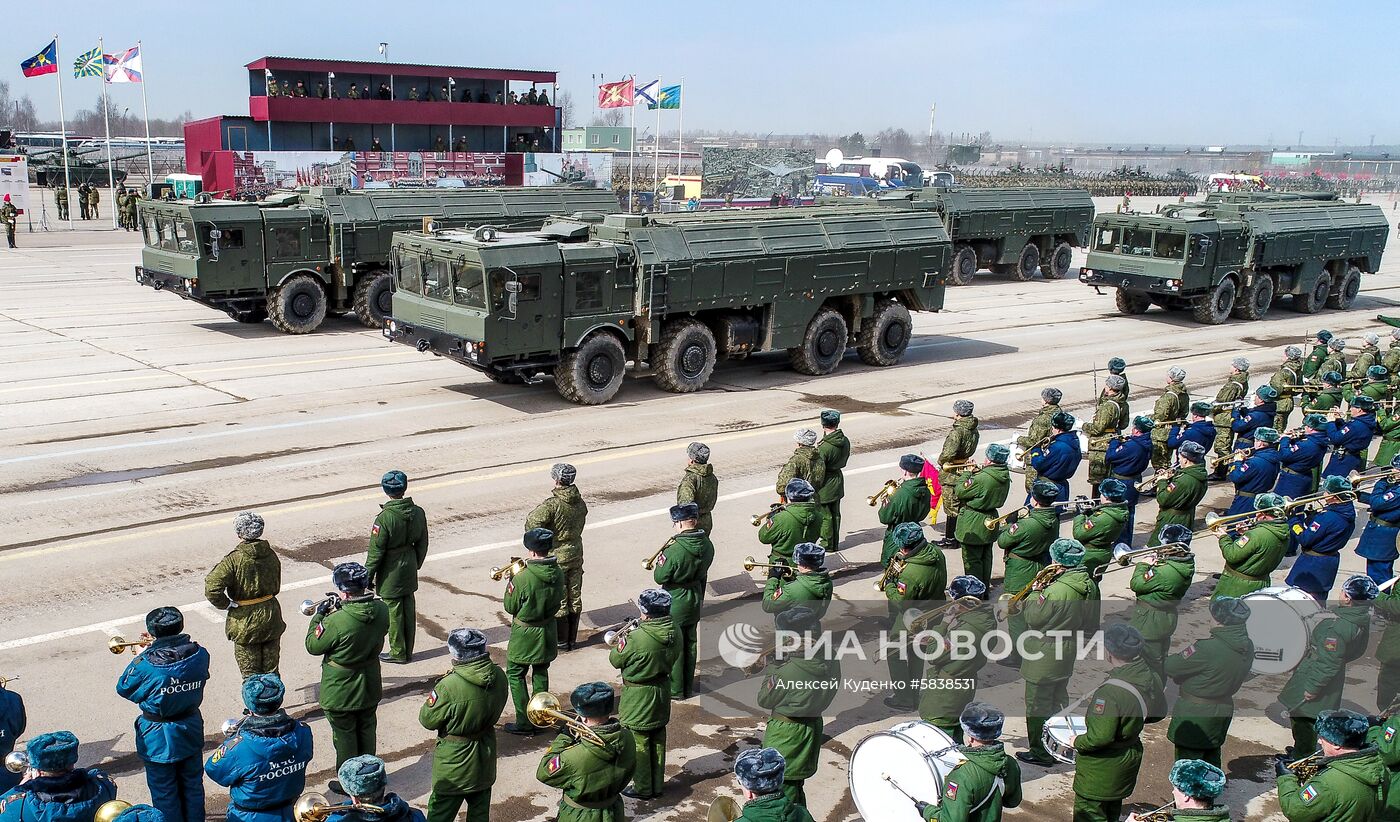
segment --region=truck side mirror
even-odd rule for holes
[[[518,301],[521,290],[521,284],[516,280],[512,280],[505,283],[505,290],[507,294],[507,308],[513,318],[518,311]]]
[[[1212,241],[1207,237],[1201,236],[1196,238],[1193,257],[1204,259],[1212,245]]]

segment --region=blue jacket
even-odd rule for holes
[[[37,777],[0,796],[0,822],[92,822],[99,806],[116,797],[116,786],[109,776],[100,770],[72,770],[62,775]]]
[[[1347,501],[1328,505],[1322,512],[1304,517],[1297,517],[1290,520],[1297,544],[1302,551],[1318,554],[1334,555],[1340,552],[1354,531],[1356,515],[1354,503]]]
[[[231,802],[227,818],[241,822],[271,822],[275,820],[290,822],[292,805],[305,789],[305,770],[313,755],[313,741],[310,727],[280,712],[271,716],[250,716],[244,721],[240,731],[217,748],[205,763],[205,773],[218,785],[229,788]]]
[[[1300,438],[1282,437],[1279,444],[1279,451],[1281,455],[1281,468],[1290,470],[1299,474],[1309,475],[1321,465],[1329,445],[1325,432],[1316,432]]]
[[[1140,477],[1150,463],[1152,445],[1149,434],[1136,434],[1125,439],[1114,438],[1109,441],[1106,459],[1110,472],[1127,477]]]
[[[1055,435],[1046,447],[1033,451],[1031,455],[1031,466],[1045,479],[1057,482],[1067,481],[1078,471],[1082,456],[1077,432],[1071,431]]]
[[[184,633],[174,636],[157,639],[126,668],[117,685],[117,695],[138,704],[142,713],[135,721],[136,748],[143,761],[172,764],[202,753],[204,724],[200,708],[209,674],[210,659],[209,652]]]
[[[1242,462],[1233,464],[1228,473],[1228,480],[1235,485],[1236,491],[1255,494],[1268,492],[1273,489],[1280,471],[1281,454],[1277,449],[1259,450]]]
[[[1400,483],[1392,483],[1382,480],[1377,482],[1369,493],[1363,491],[1359,495],[1361,501],[1370,505],[1370,517],[1364,529],[1356,550],[1357,554],[1369,560],[1388,561],[1400,558],[1400,553],[1397,549],[1397,538],[1400,534]]]
[[[27,720],[24,703],[19,694],[8,690],[0,689],[0,759],[14,750],[16,742],[25,731],[27,724]],[[23,775],[11,773],[7,769],[0,768],[0,794],[16,786]]]
[[[1271,426],[1276,412],[1276,402],[1267,402],[1260,405],[1245,409],[1236,409],[1232,412],[1233,418],[1231,425],[1231,431],[1236,435],[1235,448],[1243,448],[1253,446],[1253,432],[1258,428]]]
[[[1184,427],[1173,425],[1166,442],[1166,447],[1170,450],[1177,450],[1182,443],[1188,441],[1197,442],[1209,452],[1212,448],[1216,435],[1216,429],[1211,419],[1207,419],[1193,422]]]
[[[413,808],[395,793],[389,793],[379,805],[385,810],[382,814],[364,813],[357,811],[331,813],[326,822],[425,822],[425,816],[423,812]]]
[[[1344,423],[1330,420],[1324,430],[1330,443],[1334,448],[1347,450],[1352,456],[1364,456],[1375,434],[1376,422],[1373,414],[1363,414]]]

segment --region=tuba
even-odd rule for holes
[[[532,696],[527,705],[526,715],[529,722],[538,727],[557,727],[561,732],[573,736],[576,741],[586,740],[600,747],[604,747],[604,742],[599,735],[582,720],[561,710],[559,700],[549,692],[543,691]]]
[[[891,497],[899,486],[899,481],[891,479],[884,484],[879,491],[867,498],[869,506],[874,507],[878,507]]]
[[[523,557],[511,557],[507,566],[501,567],[493,567],[491,571],[491,576],[492,580],[499,581],[502,579],[511,579],[516,575],[522,572],[526,566],[527,562]]]
[[[114,822],[123,812],[132,807],[132,803],[117,799],[107,801],[98,807],[94,816],[94,822]]]
[[[148,638],[129,641],[118,635],[110,638],[108,642],[108,648],[111,653],[115,655],[119,655],[129,650],[134,656],[140,653],[139,649],[145,648],[150,645],[153,639]]]

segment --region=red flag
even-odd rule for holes
[[[629,79],[621,82],[603,84],[599,86],[598,108],[607,108],[630,107],[634,104],[634,92],[633,79]]]

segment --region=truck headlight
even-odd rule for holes
[[[388,323],[388,330],[392,333],[397,331],[397,325],[395,321],[391,319]]]

